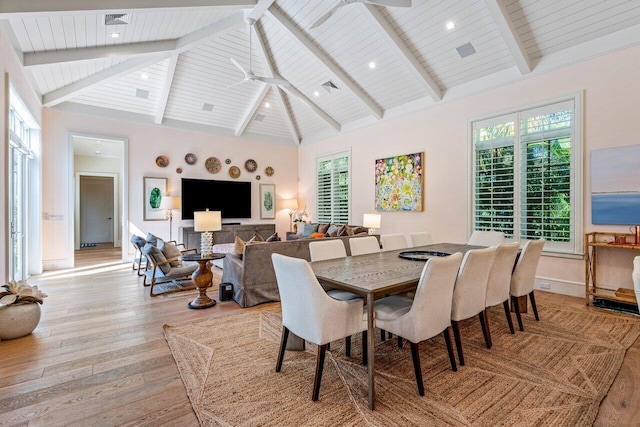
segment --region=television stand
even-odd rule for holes
[[[224,226],[225,225],[241,225],[241,223],[239,222],[225,222],[221,224]]]
[[[251,224],[249,225],[223,224],[221,230],[213,232],[213,244],[231,243],[235,243],[235,237],[238,237],[247,242],[256,233],[260,234],[265,239],[275,232],[275,224]],[[200,248],[200,232],[195,232],[193,226],[189,227],[180,227],[179,232],[183,242],[187,248]]]

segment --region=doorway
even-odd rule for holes
[[[79,217],[80,227],[80,248],[94,245],[98,243],[114,243],[114,218],[117,214],[114,210],[116,204],[114,202],[114,189],[115,179],[111,176],[89,176],[81,175],[79,180],[80,182],[79,201],[80,207]]]

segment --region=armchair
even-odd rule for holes
[[[186,289],[180,285],[180,281],[185,280],[191,281],[191,274],[198,268],[197,264],[182,263],[178,258],[183,254],[190,253],[197,253],[197,249],[189,249],[181,250],[174,244],[167,242],[162,242],[156,247],[148,243],[142,248],[142,252],[148,261],[149,266],[145,272],[143,282],[144,286],[151,286],[150,291],[150,296],[156,296],[162,293],[173,292]],[[172,282],[179,288],[158,293],[154,293],[154,288],[157,284]]]

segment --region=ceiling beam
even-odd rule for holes
[[[170,58],[168,64],[163,87],[159,97],[158,103],[156,107],[156,113],[153,121],[157,124],[162,124],[168,100],[169,95],[174,77],[179,55],[175,55]]]
[[[258,50],[259,55],[267,69],[267,77],[274,77],[276,74],[272,63],[269,57],[268,57],[261,30],[258,25],[254,25],[254,36]],[[294,142],[297,146],[300,142],[300,139],[296,130],[293,119],[282,94],[279,87],[276,86],[274,91],[278,100],[279,105],[284,114],[286,124]]]
[[[124,62],[63,87],[48,93],[43,96],[43,106],[50,107],[56,105],[69,99],[89,89],[96,84],[103,83],[114,80],[141,69],[159,62],[169,57],[182,53],[200,43],[214,37],[228,32],[244,25],[244,13],[240,12],[179,39],[174,50],[160,53],[153,55],[144,55],[132,58]]]
[[[259,20],[262,16],[276,0],[259,0],[257,5],[253,8],[249,14],[248,13],[247,19],[251,20],[254,22]]]
[[[413,54],[409,48],[407,47],[388,22],[376,7],[370,4],[360,4],[360,9],[363,13],[383,37],[387,43],[394,51],[400,60],[426,90],[434,101],[442,101],[442,90],[425,69],[417,58]]]
[[[344,84],[367,108],[373,115],[379,119],[383,118],[383,110],[375,103],[371,97],[367,94],[329,58],[300,30],[280,11],[276,7],[269,9],[268,13],[296,40],[312,55],[317,59],[334,74],[337,78],[341,80]]]
[[[484,0],[485,5],[489,11],[491,16],[514,60],[521,74],[527,74],[531,72],[533,68],[528,54],[517,33],[515,26],[510,18],[505,6],[501,0]]]
[[[297,99],[308,107],[320,118],[332,127],[337,131],[340,132],[342,126],[321,109],[294,86],[291,85],[286,87],[281,87],[281,89]]]
[[[242,136],[246,128],[263,101],[269,90],[271,85],[263,83],[261,87],[255,95],[249,107],[245,113],[240,123],[235,131],[235,136]]]
[[[126,13],[148,11],[160,12],[165,11],[173,11],[181,9],[208,9],[220,7],[241,8],[251,8],[257,5],[257,0],[111,0],[107,1],[99,0],[5,0],[0,1],[0,19],[9,19],[28,15],[33,18],[53,16],[67,14],[91,14]]]

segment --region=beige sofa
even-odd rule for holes
[[[245,250],[243,258],[233,254],[227,254],[223,261],[223,271],[222,282],[228,282],[233,284],[234,294],[234,300],[242,307],[250,307],[265,302],[280,300],[275,274],[272,263],[271,254],[276,253],[304,259],[310,261],[309,243],[316,239],[303,239],[299,240],[251,244],[245,246]],[[355,236],[345,236],[322,239],[341,239],[345,245],[347,255],[350,255],[350,251],[348,239]]]

